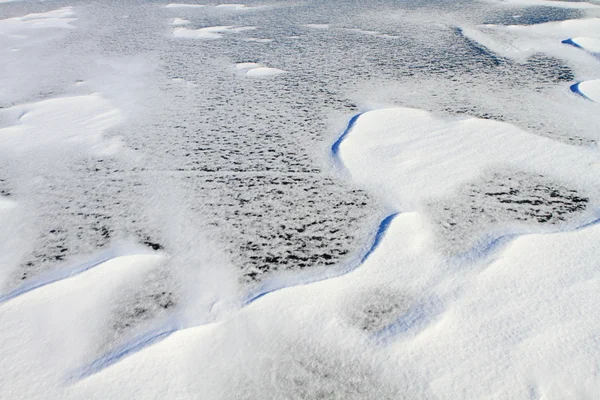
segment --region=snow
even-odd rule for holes
[[[265,67],[257,67],[259,68],[254,68],[247,71],[246,76],[253,77],[260,77],[283,74],[287,72],[285,71],[277,68]]]
[[[568,39],[571,43],[591,53],[596,53],[600,54],[600,38],[582,37],[573,37],[575,38]]]
[[[197,4],[177,3],[170,3],[165,6],[165,8],[198,8],[205,7],[205,5]]]
[[[589,19],[559,21],[527,26],[517,25],[504,26],[494,25],[487,25],[476,28],[465,28],[463,31],[465,35],[500,55],[523,60],[536,53],[543,52],[558,58],[567,58],[579,64],[586,62],[582,55],[579,51],[565,50],[563,42],[570,38],[585,37],[584,42],[590,43],[600,39],[600,18],[587,18]],[[596,63],[592,59],[592,64]]]
[[[573,9],[596,9],[600,7],[599,5],[588,2],[578,1],[543,0],[479,0],[483,2],[491,3],[503,6],[512,7],[522,7],[539,6],[560,8]]]
[[[304,26],[308,28],[322,30],[326,30],[330,28],[329,24],[305,24]]]
[[[120,112],[108,101],[99,94],[58,98],[14,106],[1,111],[8,114],[21,116],[17,119],[13,119],[12,124],[0,129],[0,151],[8,151],[19,154],[35,151],[48,151],[53,148],[59,154],[69,149],[75,148],[97,154],[110,154],[118,151],[121,146],[118,139],[107,139],[103,137],[104,132],[122,122],[123,118]]]
[[[210,40],[223,38],[224,34],[235,33],[251,30],[255,29],[255,27],[244,27],[222,26],[216,26],[212,27],[208,27],[196,29],[182,28],[175,28],[173,32],[173,36],[179,38],[192,38]]]
[[[2,340],[0,351],[3,355],[0,365],[5,378],[11,380],[10,388],[4,387],[0,389],[3,397],[12,397],[17,393],[26,398],[41,398],[58,395],[52,389],[53,385],[61,386],[69,369],[85,360],[94,350],[93,341],[98,339],[98,330],[107,314],[102,311],[102,304],[106,310],[111,298],[125,282],[138,279],[140,274],[163,260],[162,256],[156,255],[131,254],[110,260],[82,274],[64,279],[40,288],[2,304],[0,311],[4,323],[1,329]],[[29,382],[32,376],[45,382],[47,391],[41,391]],[[27,365],[29,370],[22,369]],[[25,364],[25,360],[31,361]]]
[[[600,79],[596,79],[594,80],[584,81],[576,84],[576,92],[582,95],[586,98],[595,102],[600,103]]]
[[[239,63],[234,66],[239,71],[244,72],[245,76],[252,77],[263,77],[282,74],[288,72],[277,68],[267,67],[263,66],[262,64],[250,62],[244,63]]]
[[[190,21],[185,19],[179,18],[174,18],[172,24],[173,25],[186,25],[191,23]]]
[[[28,14],[22,17],[18,17],[0,20],[0,36],[22,38],[25,33],[31,29],[48,29],[52,28],[65,29],[74,29],[72,22],[76,21],[75,15],[71,7],[64,7],[59,9],[42,13],[34,13]]]
[[[239,63],[235,65],[236,69],[245,70],[262,67],[261,66],[261,64],[252,62],[248,62],[244,63]]]
[[[443,399],[597,398],[600,391],[598,372],[600,196],[597,122],[600,87],[597,57],[600,25],[592,12],[584,19],[525,26],[467,25],[461,32],[481,45],[464,39],[453,26],[495,14],[486,8],[458,18],[451,13],[426,17],[436,25],[422,23],[431,6],[354,2],[350,5],[317,2],[259,15],[242,11],[258,7],[241,4],[172,4],[138,13],[137,3],[110,5],[91,2],[77,11],[82,23],[73,31],[74,11],[69,7],[0,21],[7,57],[0,59],[11,84],[0,105],[0,398],[56,399],[195,398],[218,399]],[[566,61],[567,79],[557,80],[543,69],[558,65],[557,60],[523,64],[495,57],[501,54],[522,62],[542,52]],[[219,39],[232,35],[241,40],[204,43],[160,35],[168,22],[177,38]],[[253,24],[261,27],[270,38],[243,38]],[[336,33],[306,39],[303,27]],[[549,1],[513,0],[504,5],[548,5]],[[201,8],[201,19],[187,17],[184,8]],[[298,25],[325,17],[332,16],[331,24]],[[593,8],[587,3],[569,3],[569,7]],[[44,9],[37,3],[28,3],[28,10]],[[402,38],[402,43],[371,38]],[[268,271],[251,277],[252,268]],[[50,32],[68,40],[50,40]],[[16,71],[28,62],[35,68]]]
[[[481,172],[493,167],[516,168],[545,173],[571,182],[576,167],[578,179],[588,183],[593,182],[593,174],[597,172],[596,153],[588,149],[570,146],[523,131],[509,124],[488,120],[467,117],[447,120],[421,110],[406,108],[391,108],[366,112],[359,117],[347,138],[343,140],[339,148],[340,157],[353,180],[375,191],[396,210],[415,210],[425,199],[448,195],[462,184],[476,178]],[[568,171],[556,165],[572,165]]]

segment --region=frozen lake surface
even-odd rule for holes
[[[0,398],[53,399],[161,398],[178,399],[599,399],[600,281],[600,5],[599,1],[517,0],[338,0],[221,2],[212,0],[177,3],[138,0],[0,1],[0,321]]]

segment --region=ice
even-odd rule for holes
[[[599,398],[598,312],[600,207],[598,12],[590,3],[534,1],[482,3],[413,1],[281,2],[254,0],[246,4],[109,2],[74,1],[64,10],[49,2],[20,2],[1,7],[0,40],[0,183],[0,398],[63,399],[149,398],[214,399],[528,399]],[[557,22],[525,26],[538,18]]]

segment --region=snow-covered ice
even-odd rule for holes
[[[75,0],[62,9],[50,2],[15,2],[0,9],[0,180],[0,398],[57,399],[155,398],[208,399],[536,399],[595,398],[599,396],[597,331],[599,327],[600,191],[599,179],[600,29],[597,3],[524,0],[457,2],[253,2],[229,4],[218,2],[145,4],[128,0],[116,3]]]

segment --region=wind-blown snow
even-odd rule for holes
[[[185,19],[179,18],[174,18],[172,24],[173,25],[186,25],[191,23],[191,21]]]
[[[600,6],[589,2],[579,1],[544,0],[478,0],[487,3],[492,3],[498,5],[510,7],[520,7],[539,6],[572,9],[598,9]]]
[[[111,103],[98,94],[90,95],[51,99],[35,103],[19,105],[0,111],[7,114],[20,115],[17,120],[13,120],[11,125],[0,129],[0,151],[9,151],[19,153],[35,151],[48,151],[52,149],[59,154],[68,148],[75,148],[97,154],[109,154],[120,149],[120,142],[116,139],[108,140],[102,137],[104,132],[122,121],[122,115]]]
[[[584,81],[577,84],[576,87],[577,92],[590,100],[595,102],[600,103],[600,79],[595,79],[597,80]]]
[[[18,17],[0,20],[0,36],[21,38],[27,34],[27,30],[32,29],[47,29],[51,28],[68,29],[74,29],[72,22],[76,21],[75,15],[71,7],[64,7],[59,9],[43,13],[34,13],[28,14],[22,17]]]
[[[170,3],[165,6],[165,8],[198,8],[205,7],[205,5],[198,4],[178,3]]]
[[[266,67],[259,63],[254,63],[248,62],[246,63],[240,63],[235,66],[238,71],[243,71],[246,76],[251,77],[263,77],[282,74],[288,72],[277,68]]]
[[[224,34],[236,33],[255,29],[255,27],[244,27],[222,26],[217,26],[213,27],[207,27],[198,29],[180,28],[175,28],[173,32],[173,36],[179,38],[188,38],[205,39],[210,40],[223,38]]]
[[[405,108],[392,108],[366,112],[359,117],[349,135],[340,145],[340,156],[354,180],[376,191],[395,208],[401,210],[413,210],[423,201],[429,198],[448,195],[460,185],[476,178],[481,172],[491,168],[518,168],[541,173],[547,173],[566,181],[579,180],[584,183],[593,182],[596,171],[597,155],[595,151],[567,145],[523,131],[511,125],[499,122],[474,118],[459,118],[448,120],[420,110]],[[568,171],[557,165],[572,165]]]
[[[0,398],[46,399],[168,398],[245,399],[533,399],[598,398],[600,353],[597,347],[600,240],[599,75],[597,10],[590,3],[513,0],[488,4],[449,2],[277,2],[257,0],[247,4],[103,2],[75,1],[71,7],[45,12],[52,3],[24,2],[2,7],[3,16],[26,15],[0,22],[0,143]],[[556,22],[533,25],[484,25],[486,21],[533,22],[528,16]]]

